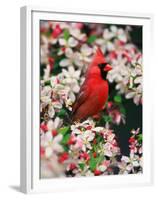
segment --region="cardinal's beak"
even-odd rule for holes
[[[104,69],[104,71],[108,72],[108,71],[112,70],[112,66],[108,64],[107,64]]]

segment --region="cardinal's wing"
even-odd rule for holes
[[[87,99],[90,94],[90,89],[85,85],[87,84],[83,84],[77,97],[75,102],[72,107],[72,117],[74,115],[77,110]]]

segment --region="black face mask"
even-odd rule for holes
[[[100,63],[99,65],[98,63],[99,70],[100,68],[102,78],[105,80],[106,80],[107,75],[107,71],[104,71],[105,66],[109,63]]]

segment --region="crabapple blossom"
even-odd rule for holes
[[[86,23],[80,22],[69,22],[41,21],[40,24],[40,120],[40,162],[41,166],[40,173],[41,178],[64,177],[97,176],[116,174],[131,174],[142,173],[143,167],[143,155],[141,127],[136,129],[131,130],[129,138],[127,138],[127,143],[130,151],[125,156],[122,151],[116,127],[127,125],[126,114],[124,106],[124,102],[128,102],[132,98],[134,106],[142,106],[143,77],[142,52],[132,40],[130,34],[133,26]],[[111,65],[113,69],[107,73],[107,80],[110,86],[109,93],[109,98],[102,110],[96,117],[92,116],[82,121],[72,122],[72,108],[82,85],[85,79],[85,74],[97,47],[101,48],[105,56],[106,61]],[[115,96],[120,96],[121,100],[115,101]],[[129,134],[121,129],[120,134]]]

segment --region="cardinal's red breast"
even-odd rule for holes
[[[108,86],[108,82],[100,78],[97,78],[93,77],[91,78],[86,80],[81,89],[80,92],[78,99],[74,105],[73,108],[73,121],[83,120],[90,116],[92,116],[98,114],[98,112],[102,110],[105,105],[106,100],[107,102],[108,94],[108,90],[109,90]]]

